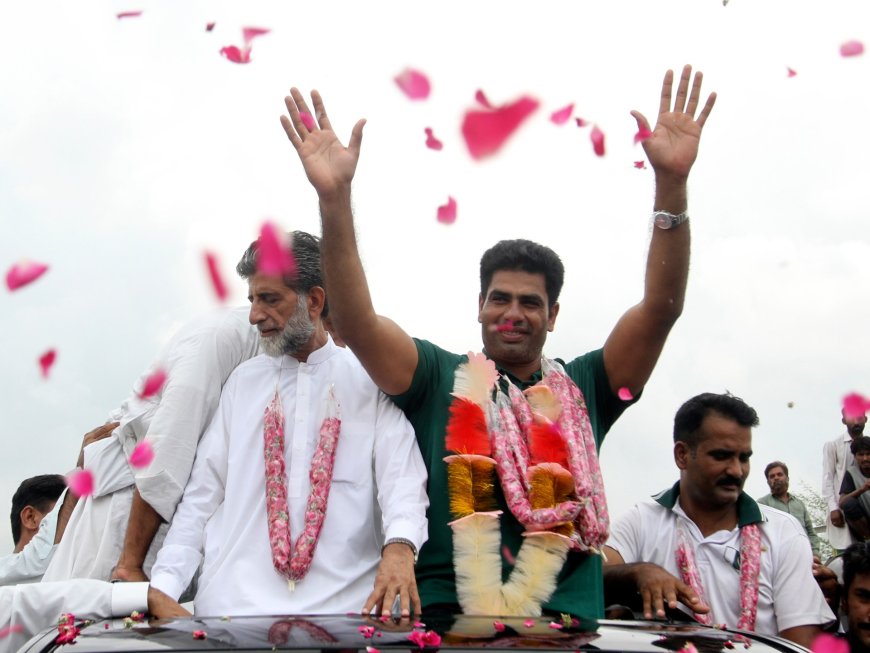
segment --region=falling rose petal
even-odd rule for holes
[[[138,469],[144,468],[151,464],[154,458],[154,452],[152,447],[146,439],[137,444],[129,458],[129,462],[132,467]]]
[[[515,557],[507,545],[502,545],[502,555],[507,563],[511,565],[515,565],[516,561]]]
[[[648,139],[652,134],[650,130],[644,126],[641,126],[638,131],[634,136],[634,144],[642,142]]]
[[[578,127],[584,127],[588,125],[588,121],[582,118],[576,116],[575,120]]]
[[[202,630],[194,630],[192,634],[193,639],[201,640],[205,640],[207,638],[207,634],[206,631]]]
[[[425,629],[426,626],[425,623],[418,621],[416,621],[413,625],[414,628],[420,628]]]
[[[489,100],[485,94],[482,89],[478,89],[475,94],[475,100],[482,106],[488,109],[494,109],[494,106]]]
[[[860,41],[852,40],[844,43],[840,46],[840,53],[842,57],[850,57],[862,55],[864,51],[864,44]]]
[[[0,629],[0,640],[12,634],[19,633],[23,632],[23,626],[20,624],[16,624]]]
[[[538,101],[528,96],[523,96],[514,102],[490,111],[470,110],[466,112],[462,126],[462,132],[471,157],[477,160],[495,154],[504,144],[511,135],[539,106]]]
[[[308,112],[304,111],[300,111],[299,114],[300,118],[307,130],[312,131],[316,128],[316,124],[314,119],[312,115]]]
[[[43,378],[48,378],[51,368],[55,362],[57,353],[55,349],[49,349],[41,356],[40,356],[38,360]]]
[[[512,320],[506,320],[505,322],[495,325],[495,332],[502,332],[509,331],[513,330],[514,324]]]
[[[435,137],[431,128],[428,127],[424,130],[427,136],[425,144],[427,148],[434,150],[439,151],[443,149],[443,143]]]
[[[605,138],[604,134],[596,124],[590,132],[590,138],[592,142],[594,151],[597,156],[602,157],[605,155]]]
[[[797,75],[797,72],[793,69],[789,67],[787,67],[787,75],[789,78]]]
[[[245,48],[244,50],[240,50],[237,46],[226,46],[220,49],[220,54],[227,58],[230,62],[241,64],[245,64],[250,63],[250,48]]]
[[[216,23],[214,22],[208,22],[206,25],[206,30],[207,32],[211,32],[214,28]]]
[[[216,256],[210,252],[205,252],[206,263],[212,286],[217,297],[222,302],[226,300],[228,296],[228,291],[220,273]]]
[[[399,87],[406,95],[410,100],[425,100],[430,95],[431,87],[429,80],[424,74],[414,69],[408,68],[394,78],[394,80]]]
[[[35,281],[45,273],[48,269],[48,265],[31,261],[23,260],[11,267],[8,271],[6,277],[6,283],[7,287],[10,291],[14,291]]]
[[[619,387],[617,394],[620,400],[625,401],[630,401],[634,398],[631,392],[627,387]]]
[[[282,232],[272,223],[267,221],[262,225],[258,242],[257,259],[257,272],[268,276],[279,277],[295,274],[296,264],[286,235]]]
[[[244,43],[249,45],[254,38],[270,33],[270,29],[251,27],[246,27],[242,29]]]
[[[448,200],[446,204],[438,207],[437,212],[437,220],[443,224],[452,224],[456,221],[457,213],[457,204],[454,198],[448,196]]]
[[[142,10],[136,10],[132,11],[126,11],[116,14],[117,19],[132,18],[141,16],[143,12]]]
[[[493,622],[493,626],[496,632],[503,632],[505,629],[505,624],[500,621],[496,620]]]
[[[860,394],[856,393],[850,393],[843,398],[842,409],[844,417],[855,419],[864,416],[870,407],[870,402]]]
[[[811,650],[815,653],[849,653],[849,649],[848,640],[826,633],[822,633],[813,640],[812,646]]]
[[[634,161],[634,168],[639,169],[646,169],[645,161],[644,160]]]
[[[551,122],[557,125],[564,125],[570,118],[574,108],[574,104],[572,103],[565,107],[552,113],[550,117]]]
[[[679,650],[683,653],[698,653],[698,651],[694,644],[690,642],[688,642]]]
[[[157,368],[146,378],[139,396],[140,398],[145,399],[158,393],[163,386],[167,378],[166,372],[162,368]]]
[[[436,631],[430,630],[425,633],[424,638],[424,642],[426,646],[436,648],[440,646],[442,639],[440,635]]]
[[[559,630],[563,629],[563,624],[556,622],[550,622],[548,626],[550,628],[555,630]]]
[[[533,619],[526,619],[523,624],[525,628],[530,628],[534,626],[535,624],[535,620]]]
[[[72,493],[78,497],[88,497],[93,493],[94,481],[91,471],[87,469],[81,469],[72,472],[66,478],[66,483]]]
[[[371,646],[366,646],[366,652],[369,653],[380,653],[379,649],[376,648]]]

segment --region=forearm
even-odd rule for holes
[[[60,543],[65,530],[74,509],[77,504],[78,498],[68,489],[65,493],[61,507],[58,513],[54,542],[56,544]]]
[[[654,228],[648,255],[645,280],[644,309],[653,312],[660,322],[662,327],[669,329],[680,315],[683,308],[688,277],[690,250],[690,224],[685,222],[670,229]],[[657,175],[654,210],[678,214],[687,211],[686,178],[661,174]]]
[[[125,569],[141,569],[150,546],[162,522],[160,515],[140,495],[138,489],[134,489],[131,508],[123,548],[116,566]]]
[[[862,486],[853,491],[846,494],[841,494],[839,500],[838,505],[841,510],[849,500],[854,499],[858,499],[866,491]]]

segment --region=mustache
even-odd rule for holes
[[[737,477],[729,476],[720,479],[716,483],[717,486],[735,485],[742,488],[743,480]]]

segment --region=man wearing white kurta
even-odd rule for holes
[[[406,614],[411,602],[419,606],[413,574],[414,556],[427,537],[425,471],[412,428],[399,410],[379,391],[350,351],[336,346],[323,327],[320,317],[326,306],[320,275],[318,240],[307,234],[295,231],[293,245],[297,274],[287,280],[255,272],[256,242],[236,268],[249,282],[250,319],[259,329],[264,353],[237,367],[225,385],[216,416],[201,440],[190,479],[152,573],[151,585],[176,599],[201,565],[194,612],[201,615],[294,614],[358,611],[367,605],[388,613],[397,595]],[[340,429],[324,521],[308,572],[290,589],[287,578],[274,567],[268,526],[264,453],[264,411],[278,391],[284,414],[286,484],[291,546],[314,517],[308,511],[311,464],[331,393],[337,399]]]
[[[247,321],[247,308],[221,309],[185,325],[173,336],[156,365],[168,373],[164,385],[155,395],[142,399],[140,394],[151,369],[139,379],[130,397],[110,416],[110,421],[120,422],[111,437],[85,447],[85,468],[100,468],[93,495],[78,502],[64,536],[44,577],[46,581],[82,578],[108,580],[123,554],[136,550],[133,574],[124,580],[144,580],[156,555],[189,476],[198,441],[217,408],[222,386],[234,368],[257,353],[257,333]],[[129,466],[128,459],[136,445],[145,439],[150,443],[155,457],[148,466],[137,470]]]
[[[827,505],[828,511],[826,522],[827,538],[832,547],[840,552],[846,549],[854,540],[839,506],[840,488],[847,469],[855,463],[850,447],[854,439],[862,436],[867,419],[866,415],[858,418],[843,416],[842,420],[846,428],[846,432],[834,439],[825,443],[823,449],[822,495]]]

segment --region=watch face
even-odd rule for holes
[[[654,223],[656,227],[663,229],[670,229],[673,225],[674,220],[671,216],[665,213],[656,212],[654,219]]]

